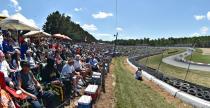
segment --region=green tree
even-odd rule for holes
[[[68,36],[74,40],[72,41],[81,41],[79,42],[87,40],[87,42],[91,42],[96,41],[95,37],[94,37],[89,33],[83,29],[83,28],[79,26],[81,25],[74,23],[75,22],[71,21],[71,17],[64,14],[59,13],[59,11],[58,11],[51,13],[46,19],[46,21],[44,25],[43,26],[43,30],[48,33],[53,34],[59,33]]]

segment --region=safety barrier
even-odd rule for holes
[[[159,79],[152,75],[148,74],[148,72],[147,71],[143,71],[142,74],[143,76],[149,80],[150,80],[161,87],[162,88],[167,92],[171,94],[171,95],[180,99],[186,103],[187,103],[195,107],[200,108],[210,108],[210,102],[199,98],[182,91],[172,86],[165,82],[160,80],[161,75],[159,75]],[[138,68],[140,65],[136,63],[132,64],[128,58],[127,60],[128,64],[132,66],[133,68],[137,69],[137,66],[133,64],[135,64],[139,65]],[[176,85],[181,87],[181,82],[180,84],[176,83],[174,83],[173,81],[174,86],[176,84]],[[142,58],[143,57],[138,57],[138,59]],[[163,80],[164,80],[164,76],[162,75]],[[185,84],[185,87],[189,85]],[[185,89],[182,86],[183,90]],[[155,72],[158,73],[160,72]]]

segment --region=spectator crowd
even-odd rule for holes
[[[92,43],[91,44],[83,43],[72,44],[68,42],[64,42],[60,40],[52,38],[48,39],[25,38],[21,36],[17,39],[14,38],[11,33],[7,31],[3,33],[0,30],[0,88],[1,92],[0,107],[7,108],[17,108],[24,104],[22,100],[14,99],[19,96],[13,95],[12,91],[20,95],[20,94],[25,96],[24,100],[25,100],[34,108],[41,108],[44,106],[47,108],[55,108],[60,104],[62,100],[69,100],[77,96],[81,96],[81,88],[88,85],[91,76],[93,71],[100,71],[100,64],[103,60],[107,53],[111,51],[112,47],[111,45],[103,45]],[[62,88],[64,96],[63,94],[61,97],[55,94],[52,89],[47,88],[48,86],[52,87]],[[68,102],[65,104],[69,104]]]

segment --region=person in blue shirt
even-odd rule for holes
[[[23,60],[27,58],[25,58],[26,52],[29,48],[27,42],[24,41],[21,45],[20,47],[21,55],[21,59]]]
[[[98,61],[96,57],[95,58],[95,54],[92,54],[91,57],[88,62],[91,66],[93,71],[97,71],[98,69]]]
[[[12,43],[12,38],[10,37],[6,37],[8,38],[4,38],[2,45],[3,49],[3,52],[6,54],[14,54],[15,49],[13,48]]]

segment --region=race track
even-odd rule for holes
[[[189,65],[189,63],[185,63],[177,60],[174,60],[181,55],[187,54],[188,56],[190,54],[189,51],[186,51],[180,54],[178,54],[164,58],[162,60],[164,63],[178,67],[185,68],[187,69]],[[210,72],[210,66],[205,66],[193,64],[191,64],[190,67],[190,69],[195,70],[206,71]]]

